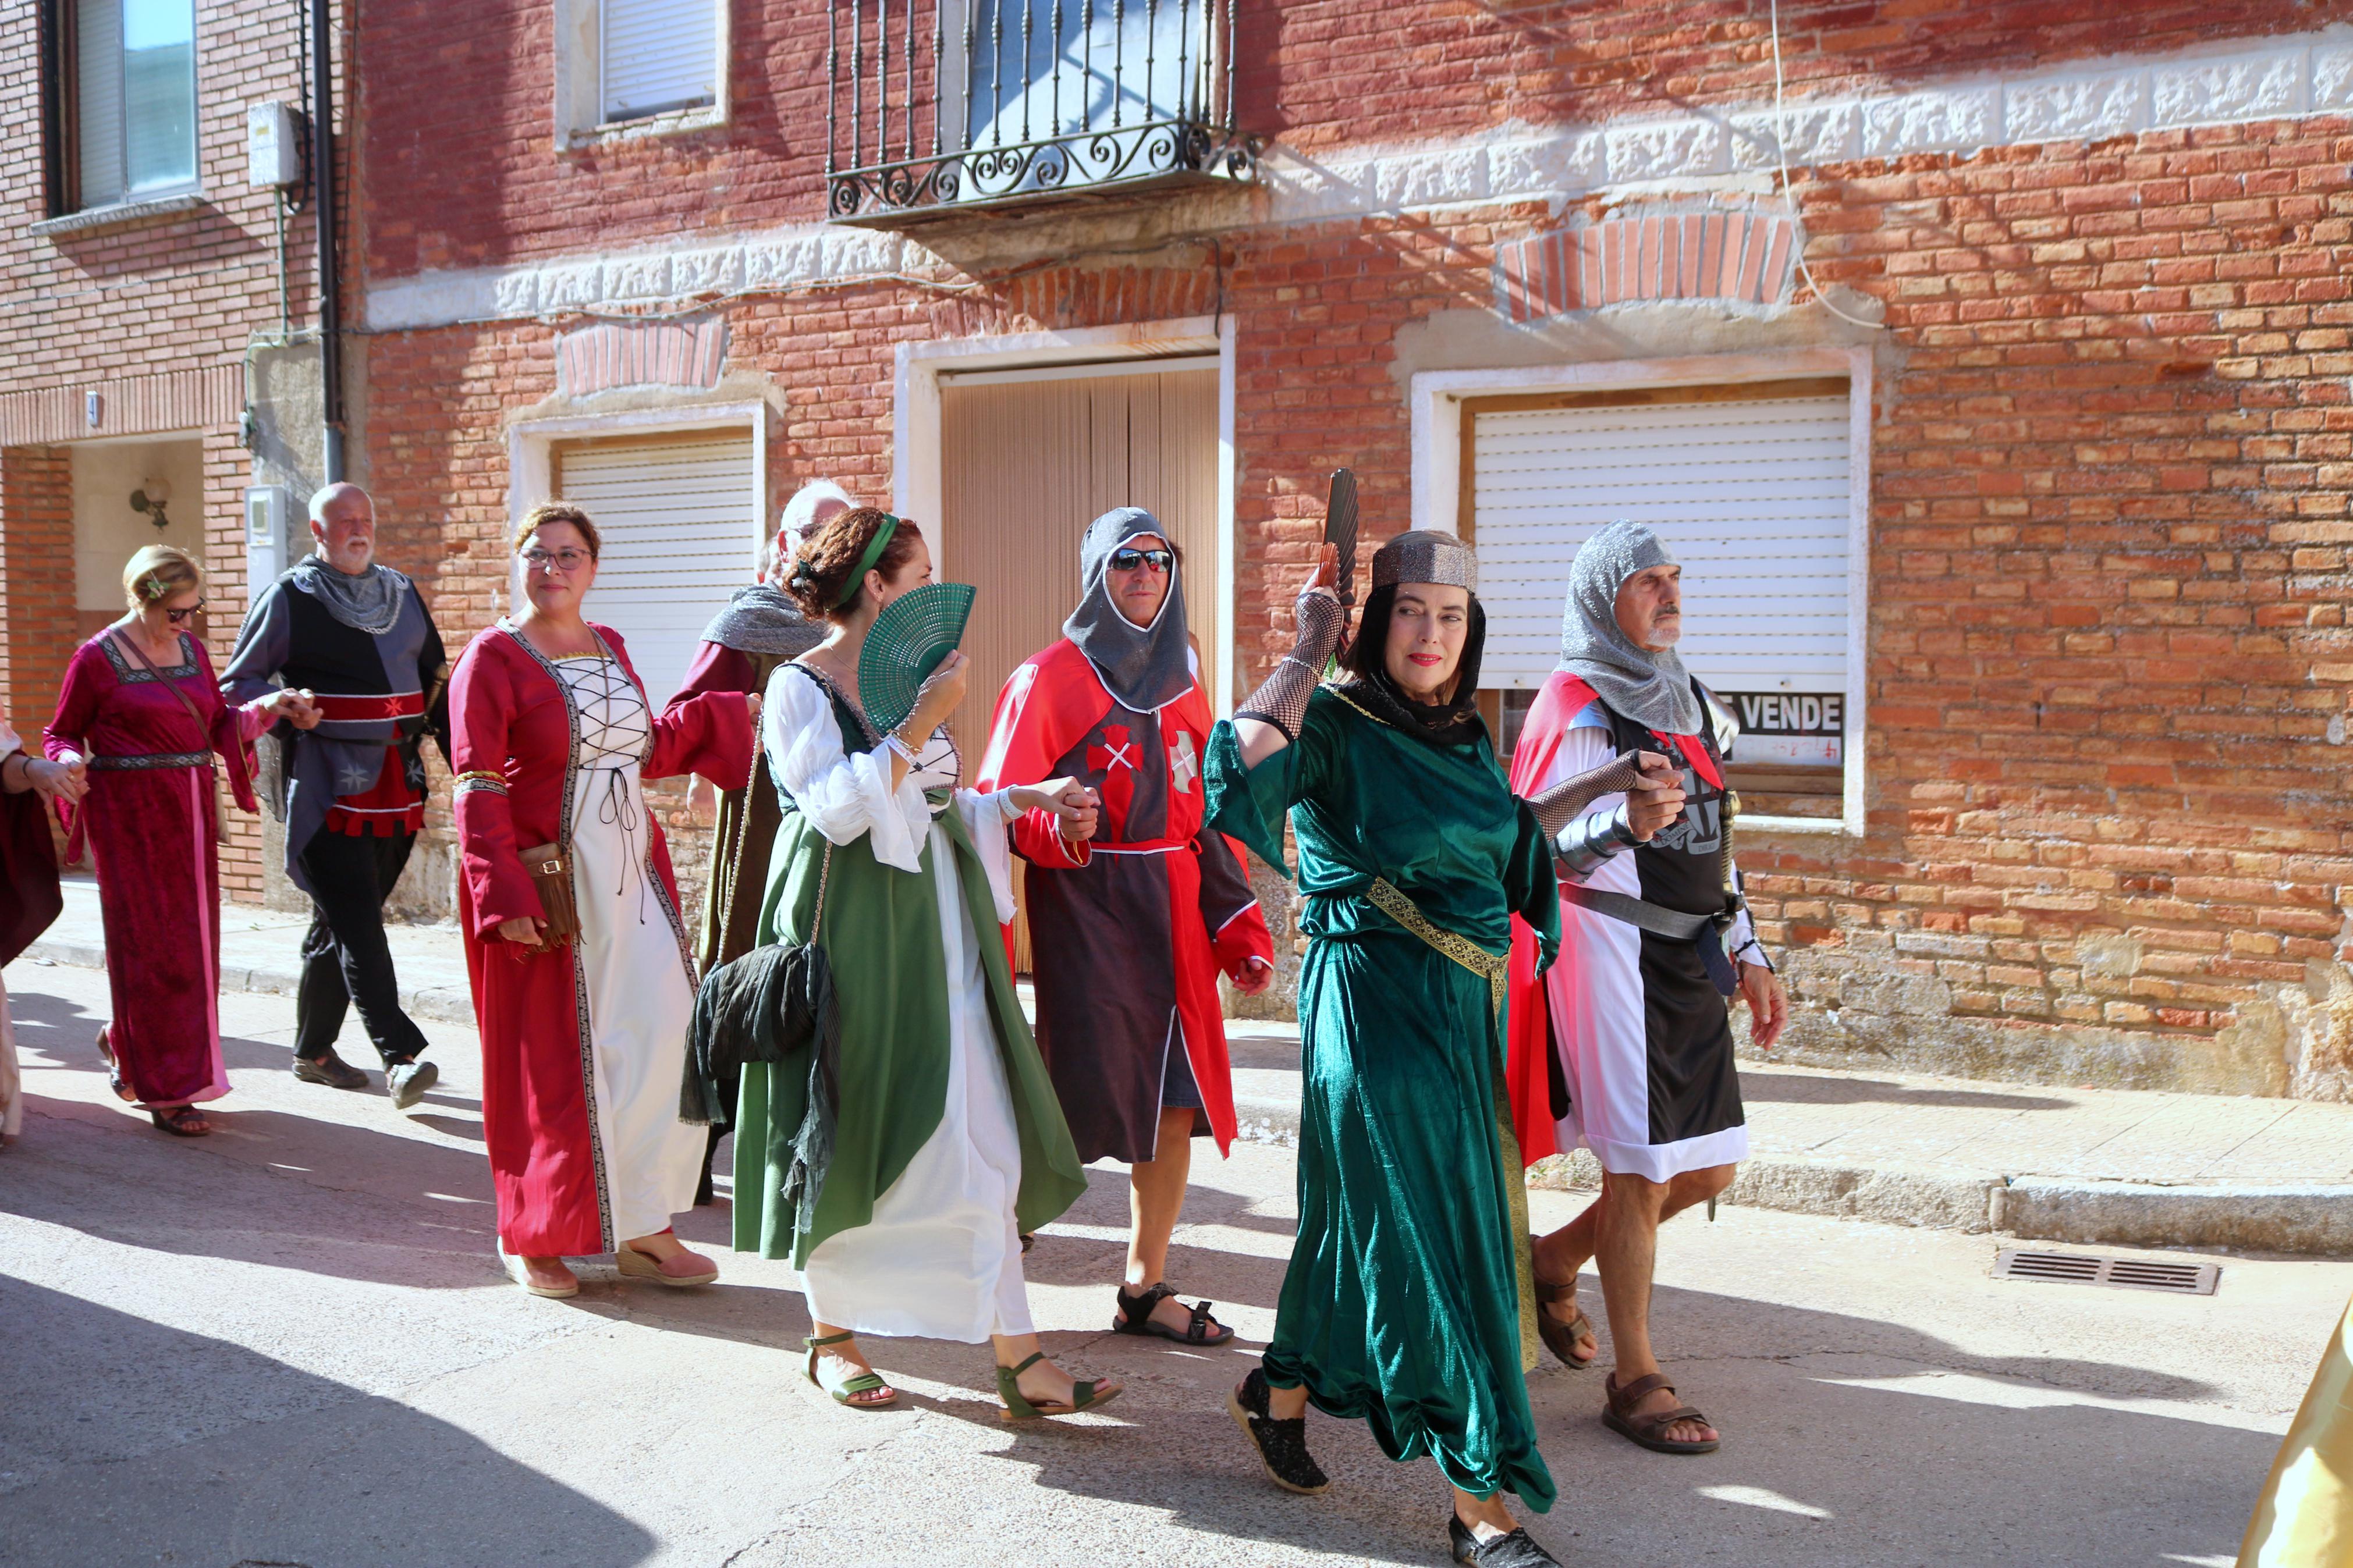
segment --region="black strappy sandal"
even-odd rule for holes
[[[1119,1314],[1111,1326],[1114,1332],[1168,1340],[1195,1346],[1212,1347],[1224,1344],[1234,1337],[1234,1328],[1216,1322],[1211,1314],[1212,1302],[1205,1300],[1194,1303],[1187,1327],[1179,1332],[1155,1321],[1152,1314],[1160,1301],[1176,1298],[1178,1291],[1163,1281],[1132,1296],[1123,1285],[1117,1291]]]

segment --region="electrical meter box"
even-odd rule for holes
[[[293,563],[290,533],[292,512],[291,492],[283,486],[254,486],[244,490],[248,592],[255,593],[284,573]]]
[[[304,175],[303,139],[301,116],[287,103],[271,101],[248,106],[247,138],[248,187],[286,187],[300,184]]]

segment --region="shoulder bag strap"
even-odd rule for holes
[[[111,628],[109,633],[121,646],[179,701],[208,739],[210,734],[210,723],[174,679],[164,675],[131,637],[121,634],[120,628]]]

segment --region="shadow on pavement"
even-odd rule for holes
[[[216,1131],[203,1140],[172,1140],[129,1109],[26,1094],[27,1110],[40,1121],[5,1157],[0,1212],[52,1224],[126,1247],[291,1268],[331,1277],[430,1289],[475,1289],[499,1279],[489,1174],[480,1155],[415,1139],[267,1110],[236,1110],[234,1098],[207,1109]]]
[[[41,1396],[0,1401],[0,1452],[17,1477],[0,1482],[0,1510],[7,1518],[5,1560],[26,1568],[134,1563],[263,1563],[296,1568],[475,1568],[543,1563],[586,1568],[628,1568],[650,1557],[658,1544],[645,1530],[585,1495],[507,1458],[454,1426],[221,1341],[171,1328],[0,1276],[0,1313],[12,1365],[40,1368]]]
[[[1958,1088],[1920,1089],[1883,1080],[1810,1076],[1745,1070],[1738,1075],[1743,1101],[1826,1104],[1878,1103],[1994,1110],[2062,1110],[2073,1109],[2075,1102],[2059,1094],[2039,1095]]]

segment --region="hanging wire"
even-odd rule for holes
[[[1787,136],[1784,114],[1784,89],[1782,55],[1778,22],[1778,0],[1770,0],[1770,25],[1774,80],[1774,131],[1782,195],[1791,217],[1800,229],[1794,249],[1798,269],[1818,301],[1833,315],[1852,324],[1876,331],[1884,330],[1883,323],[1852,315],[1832,302],[1812,273],[1804,253],[1801,216],[1792,189],[1787,158]]]

